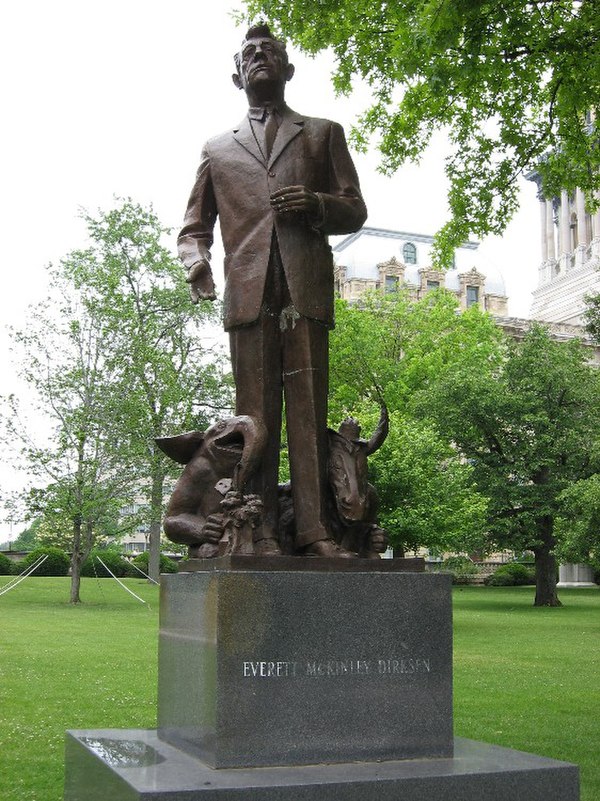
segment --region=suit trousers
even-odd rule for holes
[[[261,465],[249,481],[245,491],[261,496],[263,504],[263,523],[255,538],[277,538],[278,520],[278,474],[281,439],[282,408],[284,399],[290,470],[296,525],[296,547],[302,548],[330,536],[326,524],[328,353],[328,328],[323,323],[299,316],[292,306],[275,237],[272,244],[263,302],[259,318],[254,323],[230,330],[230,347],[236,390],[236,414],[250,415],[261,420],[267,428],[267,443]]]

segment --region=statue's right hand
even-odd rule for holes
[[[215,514],[209,515],[202,530],[202,537],[205,542],[218,543],[224,533],[223,524],[223,515],[219,513]]]
[[[204,259],[195,263],[189,268],[186,280],[190,285],[190,293],[192,302],[196,304],[201,300],[216,300],[216,293],[211,269],[208,261]]]

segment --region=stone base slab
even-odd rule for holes
[[[421,558],[370,559],[362,558],[351,559],[345,558],[337,558],[282,556],[260,557],[261,556],[233,554],[228,556],[212,558],[188,558],[178,563],[178,572],[215,571],[231,570],[240,571],[281,571],[330,573],[335,572],[381,572],[425,572],[425,560]]]
[[[594,579],[594,569],[590,566],[585,564],[567,563],[559,566],[559,580],[556,588],[599,588]]]
[[[85,730],[67,732],[64,801],[220,801],[391,801],[579,801],[578,768],[571,764],[460,738],[455,739],[454,757],[448,758],[264,768],[212,769],[199,760],[162,741],[150,730]]]

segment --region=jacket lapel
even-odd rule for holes
[[[304,125],[304,118],[290,109],[286,109],[286,112],[277,133],[269,160],[268,165],[270,168],[287,146],[302,130]]]
[[[264,157],[255,139],[248,117],[245,117],[237,128],[233,130],[233,135],[235,140],[250,153],[253,157],[257,159],[263,167],[266,166]]]

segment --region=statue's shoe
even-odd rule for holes
[[[213,558],[219,556],[219,548],[217,544],[209,543],[208,542],[198,546],[189,546],[188,553],[188,558]]]
[[[254,555],[264,557],[281,556],[282,552],[278,542],[273,538],[264,538],[254,543]]]
[[[360,558],[367,559],[381,559],[381,553],[374,550],[367,549],[362,551],[358,554]]]
[[[347,550],[338,545],[333,539],[319,540],[306,547],[303,552],[304,556],[331,558],[357,558],[357,554]]]

